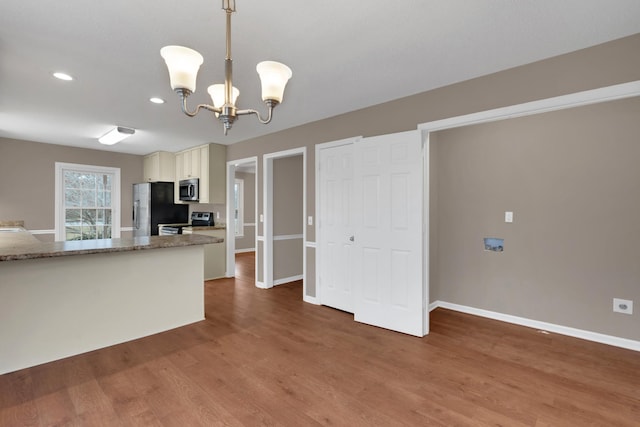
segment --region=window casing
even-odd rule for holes
[[[120,237],[120,169],[116,168],[55,162],[55,186],[56,190],[55,199],[55,231],[56,241],[106,239]]]

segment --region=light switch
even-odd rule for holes
[[[505,213],[505,222],[508,223],[512,223],[513,221],[513,212],[507,211]]]
[[[311,226],[313,225],[313,218],[312,216],[308,216],[308,225]]]

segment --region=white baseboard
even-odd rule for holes
[[[530,319],[471,307],[442,301],[436,301],[429,304],[429,312],[439,307],[465,313],[537,329],[600,343],[637,351],[640,351],[640,341],[632,340],[579,329]]]
[[[296,281],[301,280],[303,280],[304,275],[295,275],[297,276],[293,276],[285,278],[274,280],[274,286],[276,286]]]
[[[36,235],[51,234],[55,234],[55,230],[51,229],[52,230],[43,229],[41,230],[28,230],[31,234]]]
[[[257,250],[254,248],[247,248],[243,249],[236,249],[235,252],[236,254],[241,253],[254,252]]]
[[[320,305],[320,302],[318,298],[316,297],[312,297],[305,295],[303,297],[303,301],[308,303],[316,305]]]
[[[260,281],[256,281],[255,284],[256,287],[262,289],[268,289],[268,288],[265,284],[265,283]]]

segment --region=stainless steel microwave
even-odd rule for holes
[[[184,201],[199,201],[199,179],[197,178],[192,179],[182,180],[179,181],[179,200]]]

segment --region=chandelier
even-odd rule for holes
[[[235,104],[239,94],[239,90],[233,86],[231,48],[231,15],[235,10],[235,0],[222,0],[222,8],[226,14],[226,38],[225,79],[224,84],[215,84],[208,87],[208,91],[214,105],[200,104],[191,112],[187,106],[187,97],[195,92],[197,75],[200,65],[204,62],[201,54],[190,48],[179,46],[165,46],[159,51],[165,61],[169,71],[171,88],[180,96],[182,112],[190,117],[194,117],[202,108],[211,111],[223,123],[225,136],[238,116],[255,114],[260,123],[266,124],[271,121],[273,109],[282,101],[285,87],[292,74],[291,69],[285,65],[275,61],[264,61],[257,64],[256,69],[260,77],[262,89],[262,99],[268,107],[268,113],[266,118],[262,118],[259,111],[252,109],[238,109]]]

